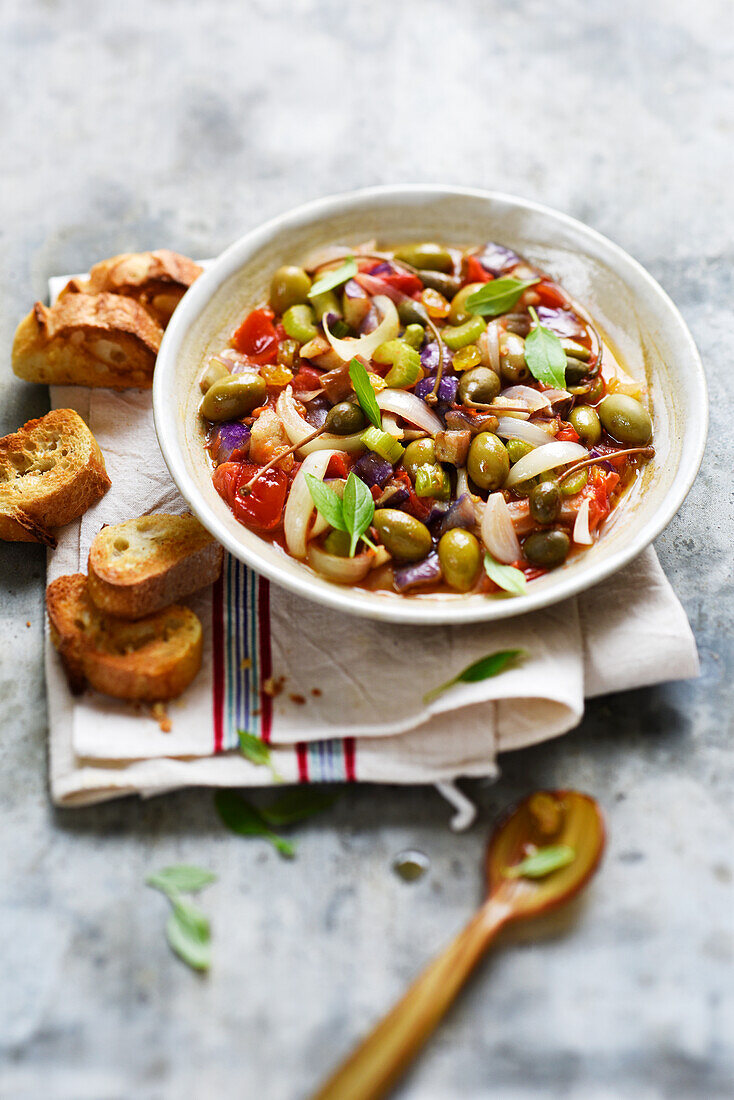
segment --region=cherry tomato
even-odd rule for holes
[[[276,358],[278,349],[278,340],[276,330],[273,324],[274,313],[268,309],[262,308],[251,311],[234,334],[233,343],[236,349],[247,356],[255,363],[259,365],[271,362]]]
[[[278,526],[281,520],[289,482],[288,476],[281,470],[272,468],[259,477],[249,492],[243,496],[239,490],[262,468],[256,464],[227,462],[216,468],[213,477],[214,487],[230,507],[236,519],[243,525],[263,530],[270,530]]]
[[[486,271],[476,256],[468,256],[465,263],[464,284],[478,282],[486,283],[493,278],[491,274]]]
[[[553,284],[549,283],[539,283],[530,289],[538,296],[539,304],[547,307],[554,308],[565,306],[569,303],[564,294]]]
[[[321,388],[321,373],[310,367],[301,367],[295,376],[292,383],[294,392],[305,392]]]

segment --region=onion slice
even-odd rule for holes
[[[276,405],[276,410],[283,423],[290,442],[295,445],[315,431],[314,427],[303,418],[296,409],[291,385],[280,392]],[[314,439],[300,449],[300,455],[307,455],[315,451],[334,449],[354,453],[364,449],[360,432],[344,437],[328,433]]]
[[[558,441],[554,441],[538,447],[529,454],[520,459],[511,469],[504,486],[509,489],[513,486],[548,470],[580,460],[589,456],[586,448],[577,443]]]
[[[519,542],[513,526],[511,515],[502,493],[497,492],[490,495],[484,510],[481,523],[481,536],[486,547],[497,560],[505,564],[509,564],[521,558],[521,551]]]
[[[530,412],[536,412],[542,409],[546,409],[550,407],[550,401],[547,393],[541,393],[531,387],[522,385],[515,385],[504,390],[501,395],[502,399],[508,399],[510,404],[516,404],[520,402],[527,405]]]
[[[551,441],[551,437],[548,431],[536,424],[508,416],[499,417],[496,433],[499,437],[508,439],[516,438],[534,447],[543,446]]]
[[[589,529],[589,523],[590,501],[588,497],[582,501],[577,514],[573,530],[573,541],[578,544],[583,545],[590,545],[594,542]]]
[[[479,338],[477,342],[482,358],[483,365],[490,368],[500,377],[501,372],[499,342],[499,329],[496,321],[490,321],[486,329]]]
[[[304,560],[307,551],[306,542],[309,523],[315,509],[306,478],[307,473],[323,481],[331,457],[338,452],[332,449],[316,452],[306,457],[299,469],[291,487],[284,513],[284,532],[287,546],[291,555]]]
[[[369,549],[351,558],[337,556],[329,553],[314,543],[310,543],[308,549],[308,561],[314,570],[328,579],[341,584],[352,585],[362,580],[370,570],[375,552]]]
[[[570,400],[572,399],[572,395],[568,391],[561,389],[547,389],[542,395],[550,405],[560,402]]]
[[[384,411],[393,413],[427,431],[434,436],[440,431],[445,430],[442,422],[417,395],[409,391],[387,388],[376,394],[376,400],[379,407]]]
[[[338,357],[344,362],[349,362],[358,355],[369,361],[375,349],[382,343],[396,338],[399,331],[399,317],[395,306],[389,297],[382,295],[373,298],[373,303],[381,315],[381,320],[377,327],[367,335],[357,338],[350,337],[339,339],[333,336],[329,329],[328,315],[324,317],[322,323],[325,335]]]

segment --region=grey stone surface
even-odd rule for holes
[[[659,554],[698,634],[703,670],[699,682],[665,686],[593,702],[580,729],[553,744],[505,757],[499,783],[471,788],[482,808],[481,823],[463,837],[447,831],[447,808],[432,790],[346,789],[334,811],[298,830],[299,858],[288,864],[266,847],[223,834],[207,793],[185,792],[146,803],[130,800],[82,811],[53,812],[47,793],[42,641],[43,552],[35,547],[0,545],[0,638],[3,992],[0,996],[1,1096],[16,1100],[189,1100],[217,1096],[297,1100],[308,1091],[469,914],[481,895],[481,849],[494,813],[535,785],[575,785],[596,793],[609,816],[610,845],[603,871],[573,923],[548,930],[542,944],[518,933],[488,961],[398,1094],[403,1100],[717,1098],[731,1095],[733,1015],[731,513],[734,158],[734,37],[728,0],[556,0],[555,4],[360,0],[130,0],[126,3],[3,0],[0,77],[3,129],[0,337],[6,361],[15,325],[52,273],[77,270],[116,251],[167,245],[195,255],[212,254],[266,217],[314,196],[373,183],[421,180],[488,186],[542,200],[599,228],[641,260],[677,301],[701,349],[711,385],[712,432],[703,470],[685,506],[658,542]],[[201,980],[170,956],[163,938],[164,901],[142,885],[146,872],[180,859],[203,864],[220,875],[203,899],[215,927],[214,970]],[[47,392],[11,379],[7,366],[1,374],[0,433],[47,409]],[[431,856],[431,871],[414,885],[403,884],[389,869],[396,852],[414,845]]]

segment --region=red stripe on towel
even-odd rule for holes
[[[307,744],[303,742],[296,743],[296,749],[299,781],[306,784],[309,780],[308,765],[308,753]]]
[[[213,588],[212,613],[213,676],[213,715],[214,753],[222,752],[223,742],[223,709],[224,687],[224,660],[223,653],[224,645],[223,612],[223,575],[220,575]]]
[[[267,579],[258,577],[258,618],[259,640],[260,675],[261,690],[260,695],[260,736],[262,741],[269,743],[271,738],[272,720],[272,695],[262,690],[262,685],[272,677],[272,664],[270,622],[269,583]]]
[[[352,737],[346,737],[343,744],[344,751],[345,773],[347,781],[352,782],[356,781],[356,754],[355,739]]]

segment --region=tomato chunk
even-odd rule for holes
[[[292,383],[294,392],[304,392],[314,390],[321,388],[321,374],[313,368],[309,367],[301,367],[295,376]]]
[[[532,291],[538,296],[539,304],[547,307],[556,308],[569,304],[566,296],[552,283],[543,282],[532,287]]]
[[[273,323],[274,315],[270,309],[260,308],[250,312],[233,336],[233,344],[238,351],[246,355],[255,363],[259,365],[271,362],[276,358],[278,349],[278,339],[276,329]]]
[[[479,282],[486,283],[492,279],[492,275],[486,271],[476,256],[471,255],[466,259],[464,279],[464,284]]]
[[[384,282],[396,290],[411,297],[416,294],[420,294],[423,289],[423,284],[419,277],[408,271],[400,271],[380,275]]]
[[[279,525],[281,520],[289,482],[288,476],[280,469],[272,468],[260,476],[249,492],[243,496],[239,491],[262,467],[252,463],[227,462],[216,468],[213,477],[214,487],[230,507],[236,519],[245,526],[263,530],[271,530]]]

